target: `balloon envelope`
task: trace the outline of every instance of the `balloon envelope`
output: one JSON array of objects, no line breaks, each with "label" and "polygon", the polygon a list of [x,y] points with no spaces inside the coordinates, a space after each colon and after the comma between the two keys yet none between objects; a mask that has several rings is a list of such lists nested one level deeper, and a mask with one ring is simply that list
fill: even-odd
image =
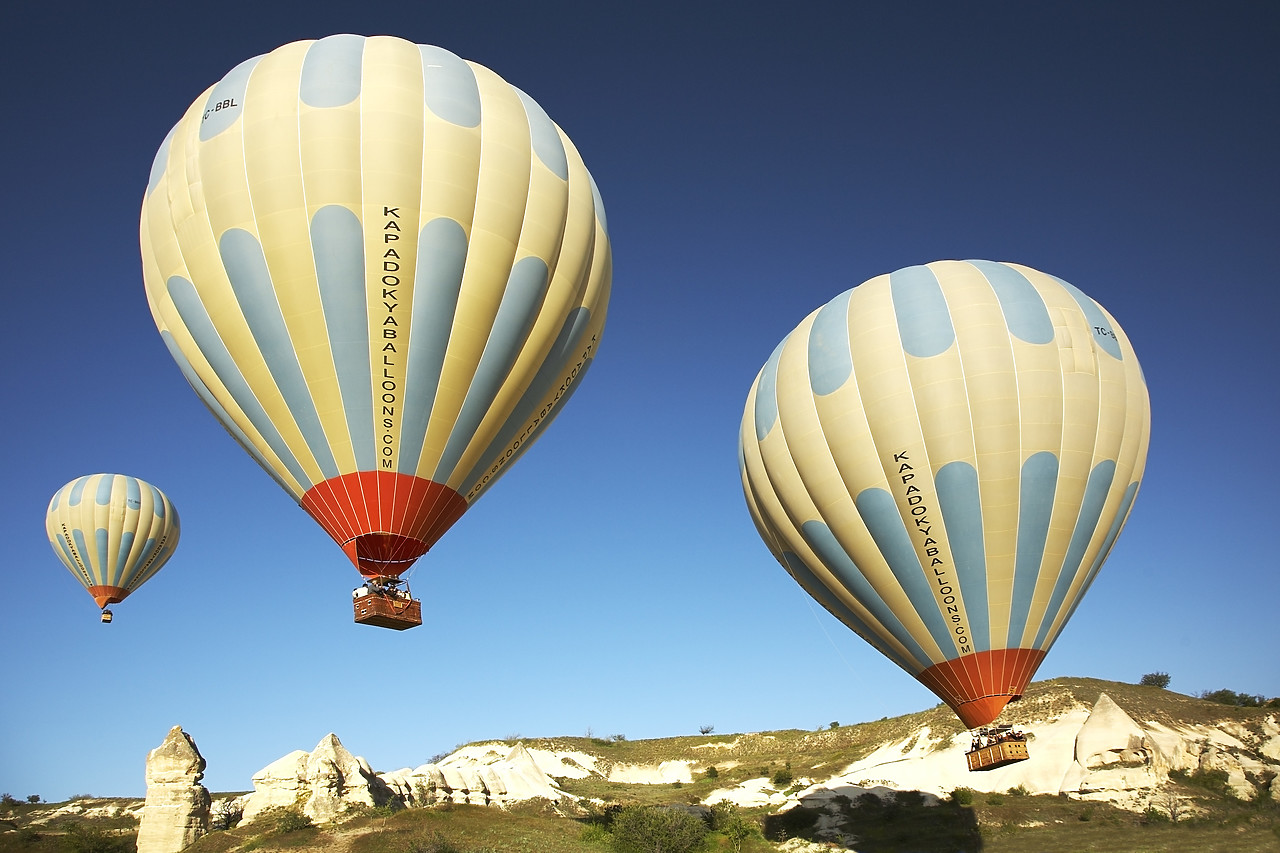
[{"label": "balloon envelope", "polygon": [[162,568],[173,553],[179,541],[180,527],[178,516],[171,502],[159,489],[144,481],[123,474],[95,474],[76,479],[63,486],[52,498],[46,516],[46,530],[53,550],[71,573],[87,590],[100,607],[120,602]]},{"label": "balloon envelope", "polygon": [[983,261],[943,261],[882,275],[842,294],[806,318],[773,352],[749,392],[740,435],[740,468],[747,504],[763,540],[795,580],[837,618],[940,696],[970,728],[987,724],[1022,692],[1104,562],[1130,510],[1145,466],[1150,416],[1146,386],[1127,336],[1104,309],[1069,283],[1021,265]]},{"label": "balloon envelope", "polygon": [[599,193],[572,143],[533,100],[490,71],[441,49],[392,38],[341,35],[289,44],[239,65],[197,99],[163,142],[156,156],[142,207],[140,234],[147,299],[167,347],[204,403],[257,462],[325,528],[365,576],[397,576],[430,547],[548,426],[591,364],[604,324],[611,272],[609,243]]}]

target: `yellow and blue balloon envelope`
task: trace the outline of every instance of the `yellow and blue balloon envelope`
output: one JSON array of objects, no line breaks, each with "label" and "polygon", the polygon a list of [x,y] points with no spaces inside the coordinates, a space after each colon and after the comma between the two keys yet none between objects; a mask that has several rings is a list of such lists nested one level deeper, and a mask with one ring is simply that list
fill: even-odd
[{"label": "yellow and blue balloon envelope", "polygon": [[396,577],[406,570],[517,460],[557,415],[593,361],[606,316],[612,260],[601,198],[575,147],[536,102],[489,70],[442,49],[386,36],[337,35],[289,44],[240,64],[193,102],[156,153],[142,208],[140,235],[147,300],[165,343],[193,389],[243,448],[330,534],[364,576]]},{"label": "yellow and blue balloon envelope", "polygon": [[935,262],[882,275],[841,294],[805,319],[773,352],[750,389],[740,431],[740,471],[747,503],[761,537],[791,576],[833,615],[941,697],[971,729],[992,722],[1011,698],[1019,697],[1103,564],[1128,516],[1141,481],[1149,440],[1150,409],[1145,381],[1126,334],[1101,306],[1066,281],[1021,265],[976,260]]},{"label": "yellow and blue balloon envelope", "polygon": [[173,554],[180,537],[180,522],[176,511],[167,496],[153,485],[129,475],[101,473],[73,479],[54,494],[46,513],[46,530],[54,553],[101,607],[120,602],[158,572]]}]

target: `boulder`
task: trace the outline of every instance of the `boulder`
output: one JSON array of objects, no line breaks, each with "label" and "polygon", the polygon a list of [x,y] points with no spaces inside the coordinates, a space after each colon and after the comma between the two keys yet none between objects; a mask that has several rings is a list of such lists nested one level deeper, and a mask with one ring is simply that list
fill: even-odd
[{"label": "boulder", "polygon": [[177,853],[208,832],[211,818],[211,798],[206,788],[200,784],[206,765],[193,740],[180,726],[174,726],[168,733],[161,745],[149,752],[146,763],[146,800],[142,811],[137,839],[137,853]]}]

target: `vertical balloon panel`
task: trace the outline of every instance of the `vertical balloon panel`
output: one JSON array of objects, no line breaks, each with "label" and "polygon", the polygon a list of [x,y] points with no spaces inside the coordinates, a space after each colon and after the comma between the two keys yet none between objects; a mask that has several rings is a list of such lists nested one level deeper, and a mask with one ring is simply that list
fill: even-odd
[{"label": "vertical balloon panel", "polygon": [[992,721],[1010,697],[1020,695],[1116,539],[1139,485],[1149,432],[1149,404],[1137,361],[1122,331],[1098,305],[1067,283],[1017,264],[943,261],[878,277],[841,295],[802,322],[768,361],[749,394],[740,442],[741,472],[749,510],[775,556],[825,607],[949,703],[970,726]]},{"label": "vertical balloon panel", "polygon": [[575,149],[535,102],[491,72],[441,49],[387,37],[340,36],[292,44],[238,66],[194,104],[158,152],[143,208],[141,236],[148,296],[157,324],[189,382],[226,428],[334,538],[364,575],[398,575],[435,542],[550,422],[589,363],[604,322],[610,273],[609,248],[599,196]]}]

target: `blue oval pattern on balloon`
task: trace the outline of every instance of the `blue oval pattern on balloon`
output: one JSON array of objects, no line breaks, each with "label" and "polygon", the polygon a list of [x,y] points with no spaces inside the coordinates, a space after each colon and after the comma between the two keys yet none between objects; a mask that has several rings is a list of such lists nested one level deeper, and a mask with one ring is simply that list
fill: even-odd
[{"label": "blue oval pattern on balloon", "polygon": [[1000,304],[1007,325],[1011,334],[1023,341],[1034,344],[1048,344],[1054,341],[1054,329],[1047,307],[1037,290],[1022,273],[1006,264],[981,260],[966,261],[978,269],[991,285]]},{"label": "blue oval pattern on balloon", "polygon": [[925,358],[940,354],[948,349],[954,341],[955,335],[948,307],[940,285],[934,273],[926,266],[921,265],[904,268],[890,274],[890,287],[903,350],[912,356]]},{"label": "blue oval pattern on balloon", "polygon": [[326,205],[317,211],[311,222],[311,235],[317,282],[347,425],[357,463],[364,471],[377,468],[372,405],[373,395],[369,356],[368,301],[360,285],[365,277],[364,233],[360,221],[352,211],[340,205]]},{"label": "blue oval pattern on balloon", "polygon": [[460,127],[476,127],[481,123],[481,102],[478,87],[473,70],[465,61],[445,49],[428,45],[418,45],[423,68],[424,96],[427,108],[438,117]]},{"label": "blue oval pattern on balloon", "polygon": [[320,39],[310,45],[303,62],[299,91],[299,96],[303,103],[316,108],[331,108],[346,105],[359,97],[362,83],[362,63],[365,38],[357,35],[343,34]]},{"label": "blue oval pattern on balloon", "polygon": [[852,293],[851,289],[839,295],[818,310],[811,327],[807,340],[807,356],[810,387],[815,395],[822,396],[835,392],[847,382],[852,373],[853,367],[848,324],[848,306]]},{"label": "blue oval pattern on balloon", "polygon": [[199,134],[200,141],[208,141],[232,126],[242,113],[247,84],[252,71],[263,56],[257,56],[239,64],[214,86],[207,98]]}]

